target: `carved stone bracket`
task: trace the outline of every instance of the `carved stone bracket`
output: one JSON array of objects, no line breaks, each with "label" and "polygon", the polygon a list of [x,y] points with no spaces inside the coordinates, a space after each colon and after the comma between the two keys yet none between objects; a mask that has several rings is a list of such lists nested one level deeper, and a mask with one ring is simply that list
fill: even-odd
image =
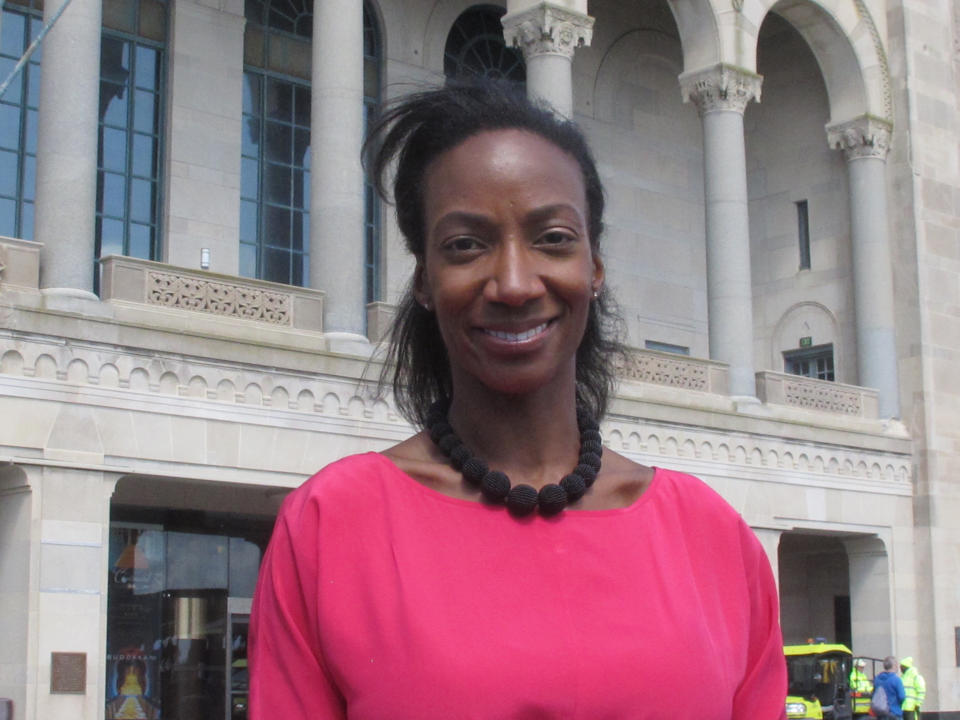
[{"label": "carved stone bracket", "polygon": [[848,161],[861,158],[874,158],[885,159],[889,151],[892,132],[892,124],[884,120],[868,116],[862,116],[853,120],[826,127],[830,148],[843,150]]},{"label": "carved stone bracket", "polygon": [[504,38],[508,46],[520,47],[526,59],[543,54],[558,54],[572,59],[577,47],[589,45],[591,41],[594,19],[590,16],[547,3],[542,3],[535,7],[515,13],[505,15],[502,19]]},{"label": "carved stone bracket", "polygon": [[728,65],[720,64],[707,69],[681,74],[679,78],[683,102],[693,102],[701,115],[714,111],[734,111],[743,113],[749,100],[760,101],[763,76]]}]

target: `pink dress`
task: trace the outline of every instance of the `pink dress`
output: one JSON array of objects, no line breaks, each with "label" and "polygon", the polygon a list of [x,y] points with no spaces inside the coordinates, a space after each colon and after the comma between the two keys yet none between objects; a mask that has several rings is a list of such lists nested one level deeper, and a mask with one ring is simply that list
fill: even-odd
[{"label": "pink dress", "polygon": [[502,508],[445,496],[413,480],[382,455],[370,453],[343,459],[325,468],[286,499],[263,563],[254,600],[250,642],[251,720],[424,720],[477,719],[777,720],[785,717],[786,678],[776,591],[769,564],[753,532],[721,497],[695,477],[657,468],[648,490],[628,508],[596,511],[567,510],[552,519],[536,515],[518,521]]}]

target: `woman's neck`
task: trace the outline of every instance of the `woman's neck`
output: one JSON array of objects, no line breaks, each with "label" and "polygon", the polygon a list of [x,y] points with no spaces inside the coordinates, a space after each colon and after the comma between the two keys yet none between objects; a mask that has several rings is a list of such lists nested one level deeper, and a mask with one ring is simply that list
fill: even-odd
[{"label": "woman's neck", "polygon": [[507,473],[514,484],[526,483],[538,488],[546,483],[556,483],[576,465],[579,452],[579,430],[577,425],[575,396],[573,390],[563,396],[546,389],[521,396],[497,395],[485,387],[476,392],[456,390],[449,412],[449,421],[468,448],[488,463],[490,467]]}]

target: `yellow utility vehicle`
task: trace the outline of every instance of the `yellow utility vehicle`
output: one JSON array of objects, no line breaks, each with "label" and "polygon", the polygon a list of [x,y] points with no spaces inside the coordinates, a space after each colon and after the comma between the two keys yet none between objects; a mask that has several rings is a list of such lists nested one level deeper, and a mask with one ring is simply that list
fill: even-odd
[{"label": "yellow utility vehicle", "polygon": [[789,645],[784,648],[788,671],[788,696],[785,701],[788,720],[852,720],[853,710],[849,678],[853,659],[851,651],[844,645],[818,642],[799,645]]}]

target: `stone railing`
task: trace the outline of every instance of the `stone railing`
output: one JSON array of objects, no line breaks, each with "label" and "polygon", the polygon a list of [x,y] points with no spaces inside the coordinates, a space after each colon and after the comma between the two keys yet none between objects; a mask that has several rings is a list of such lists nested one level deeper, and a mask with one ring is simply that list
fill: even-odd
[{"label": "stone railing", "polygon": [[101,295],[102,300],[117,300],[265,323],[277,327],[322,332],[324,293],[316,290],[177,267],[155,262],[122,256],[108,256],[102,260]]},{"label": "stone railing", "polygon": [[0,288],[10,288],[35,290],[39,288],[40,252],[42,244],[37,242],[5,237],[0,237]]},{"label": "stone railing", "polygon": [[630,348],[624,361],[618,365],[618,373],[623,379],[723,395],[727,394],[729,385],[729,370],[726,364],[715,361],[650,350]]},{"label": "stone railing", "polygon": [[878,419],[878,392],[872,389],[789,374],[764,371],[756,373],[756,386],[759,399],[766,403],[784,405],[868,419]]}]

